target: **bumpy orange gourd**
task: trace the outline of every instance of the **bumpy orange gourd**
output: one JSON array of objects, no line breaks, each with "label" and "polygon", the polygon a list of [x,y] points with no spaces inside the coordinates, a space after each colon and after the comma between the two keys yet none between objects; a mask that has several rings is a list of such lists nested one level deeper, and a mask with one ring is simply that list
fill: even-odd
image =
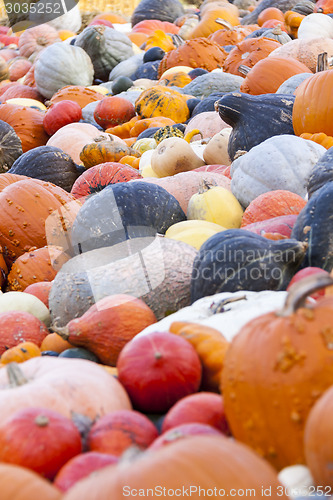
[{"label": "bumpy orange gourd", "polygon": [[273,51],[281,46],[281,44],[274,40],[266,38],[250,38],[240,42],[229,54],[226,59],[223,66],[224,71],[237,75],[244,76],[238,69],[241,64],[251,68],[259,61],[265,58]]},{"label": "bumpy orange gourd", "polygon": [[50,104],[58,102],[62,100],[71,100],[77,102],[82,109],[89,103],[97,101],[102,100],[105,96],[98,92],[94,90],[87,87],[81,86],[65,86],[55,93],[50,100]]},{"label": "bumpy orange gourd", "polygon": [[166,53],[159,65],[158,72],[158,78],[168,69],[179,65],[192,67],[195,68],[199,67],[210,71],[223,66],[224,61],[227,56],[227,52],[219,44],[202,37],[201,37],[186,41],[181,46]]},{"label": "bumpy orange gourd", "polygon": [[332,348],[333,316],[333,300],[324,299],[326,303],[318,300],[316,304],[304,305],[305,297],[321,287],[332,285],[333,278],[317,274],[300,280],[291,288],[285,305],[281,311],[267,313],[256,318],[243,327],[231,343],[225,357],[222,378],[222,389],[227,419],[235,439],[248,445],[269,461],[278,469],[291,465],[305,463],[303,440],[305,422],[312,407],[324,391],[333,384]]},{"label": "bumpy orange gourd", "polygon": [[333,136],[329,136],[322,132],[313,134],[309,133],[302,133],[299,137],[309,140],[311,140],[321,145],[327,149],[331,148],[333,145]]}]

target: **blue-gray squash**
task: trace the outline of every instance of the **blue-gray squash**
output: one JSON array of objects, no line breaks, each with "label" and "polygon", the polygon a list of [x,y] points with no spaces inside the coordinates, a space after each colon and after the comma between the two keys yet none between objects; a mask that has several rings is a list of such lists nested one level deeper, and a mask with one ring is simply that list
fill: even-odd
[{"label": "blue-gray squash", "polygon": [[304,257],[307,245],[294,239],[287,239],[274,241],[242,229],[230,229],[216,234],[211,237],[202,245],[194,262],[191,283],[191,301],[193,302],[203,297],[222,292],[235,292],[241,290],[253,291],[272,290],[285,290],[292,277],[298,269]]}]

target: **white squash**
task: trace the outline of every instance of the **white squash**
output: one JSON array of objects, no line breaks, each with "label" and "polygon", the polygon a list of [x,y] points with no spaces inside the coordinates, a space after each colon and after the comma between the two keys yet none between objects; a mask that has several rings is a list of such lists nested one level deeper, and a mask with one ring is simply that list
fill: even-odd
[{"label": "white squash", "polygon": [[297,34],[298,39],[312,38],[325,37],[329,38],[333,38],[333,19],[325,14],[319,13],[313,13],[306,16],[302,21],[298,29]]},{"label": "white squash", "polygon": [[233,161],[231,168],[231,190],[243,207],[246,207],[259,195],[272,190],[287,190],[307,198],[307,184],[312,168],[326,151],[324,147],[312,141],[307,141],[299,137],[291,135],[279,135],[270,138],[254,147],[247,153]]},{"label": "white squash", "polygon": [[[164,318],[158,322],[144,329],[139,335],[144,335],[153,331],[168,331],[170,324],[175,321],[186,321],[198,323],[214,328],[220,331],[229,342],[234,337],[247,322],[267,312],[281,309],[285,301],[287,292],[283,291],[263,291],[259,292],[241,291],[232,293],[226,292],[203,298],[195,302],[190,306],[184,308],[179,311]],[[214,308],[220,305],[224,309],[219,312],[214,314]],[[224,306],[222,301],[227,301],[231,299],[231,302],[226,302]]]},{"label": "white squash", "polygon": [[63,15],[47,23],[53,27],[58,30],[67,30],[71,31],[76,32],[81,28],[82,20],[81,13],[78,5],[75,5],[72,9],[68,11]]},{"label": "white squash", "polygon": [[311,498],[312,493],[310,493],[314,491],[314,481],[310,472],[309,468],[303,465],[295,465],[286,467],[279,472],[278,477],[279,481],[284,487],[288,493],[289,497],[292,499],[299,497],[307,497]]},{"label": "white squash", "polygon": [[0,296],[0,313],[10,311],[23,311],[28,312],[33,315],[46,324],[47,327],[51,324],[50,313],[48,309],[42,301],[33,295],[28,293],[13,291],[9,292],[3,293]]}]

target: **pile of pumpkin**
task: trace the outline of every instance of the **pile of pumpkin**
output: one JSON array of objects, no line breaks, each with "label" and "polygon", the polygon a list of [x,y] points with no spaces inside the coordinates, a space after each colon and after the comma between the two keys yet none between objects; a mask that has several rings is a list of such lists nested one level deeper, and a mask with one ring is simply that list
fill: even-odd
[{"label": "pile of pumpkin", "polygon": [[328,0],[234,0],[205,0],[199,9],[185,7],[177,0],[141,0],[129,23],[121,14],[100,13],[81,31],[77,8],[58,21],[17,32],[3,26],[0,30],[0,151],[0,500],[106,500],[128,496],[193,496],[241,496],[293,498],[331,496],[333,485],[333,453],[331,408],[333,404],[333,259],[331,230],[333,217],[333,124],[329,99],[333,85],[333,8]]}]

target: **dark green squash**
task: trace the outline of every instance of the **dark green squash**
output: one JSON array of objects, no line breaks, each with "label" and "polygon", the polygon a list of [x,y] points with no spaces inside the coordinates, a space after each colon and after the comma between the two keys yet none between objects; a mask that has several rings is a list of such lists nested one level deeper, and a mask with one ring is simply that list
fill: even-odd
[{"label": "dark green squash", "polygon": [[326,183],[312,194],[312,196],[298,216],[292,231],[291,237],[308,244],[308,248],[303,262],[301,267],[319,267],[329,272],[333,269],[333,208],[333,181]]},{"label": "dark green squash", "polygon": [[126,76],[119,76],[113,81],[111,89],[112,90],[112,94],[115,95],[126,91],[134,85],[133,80]]},{"label": "dark green squash", "polygon": [[85,50],[91,59],[94,67],[94,78],[104,81],[108,81],[109,74],[116,65],[134,55],[131,41],[125,34],[112,28],[103,25],[87,26],[76,38],[75,45],[80,47]]},{"label": "dark green squash", "polygon": [[283,134],[294,135],[292,120],[292,113],[295,96],[276,94],[252,95],[246,94],[239,92],[225,94],[216,104],[216,108],[222,120],[233,127],[228,144],[228,152],[232,161],[238,151],[248,151],[255,146],[274,136]]},{"label": "dark green squash", "polygon": [[55,184],[59,186],[66,191],[70,191],[75,181],[80,174],[80,172],[70,156],[59,148],[51,146],[39,146],[21,155],[14,163],[10,171],[11,174],[18,174],[38,179]]},{"label": "dark green squash", "polygon": [[146,62],[142,64],[137,68],[135,72],[131,77],[132,80],[135,80],[145,78],[152,80],[158,80],[158,69],[160,62],[159,60],[154,60],[156,61],[152,61]]},{"label": "dark green squash", "polygon": [[222,292],[234,292],[240,290],[256,291],[269,290],[285,290],[292,277],[299,267],[305,255],[306,245],[294,239],[287,239],[274,241],[242,229],[231,229],[216,234],[208,239],[201,247],[194,262],[191,283],[191,298],[193,302],[203,297]]},{"label": "dark green squash", "polygon": [[17,135],[13,127],[6,122],[0,120],[0,173],[4,173],[8,171],[11,167],[17,158],[18,158],[23,154],[21,140]]},{"label": "dark green squash", "polygon": [[103,247],[111,246],[129,239],[140,237],[155,237],[156,233],[164,234],[171,225],[187,219],[177,200],[163,188],[152,183],[140,182],[131,182],[129,183],[120,183],[107,186],[100,192],[88,199],[78,213],[73,225],[72,234],[72,244],[76,254]]},{"label": "dark green squash", "polygon": [[308,181],[307,188],[309,198],[319,189],[324,186],[328,182],[333,181],[333,147],[330,147],[313,167]]},{"label": "dark green squash", "polygon": [[197,103],[192,112],[191,117],[195,116],[203,112],[215,111],[215,102],[221,99],[225,94],[225,92],[213,92],[213,93],[201,100],[197,98],[196,99]]},{"label": "dark green squash", "polygon": [[145,20],[154,19],[162,21],[167,21],[173,23],[177,18],[182,16],[185,12],[184,8],[182,4],[179,0],[142,0],[139,4],[135,9],[132,15],[131,20],[132,27],[140,22]]}]

